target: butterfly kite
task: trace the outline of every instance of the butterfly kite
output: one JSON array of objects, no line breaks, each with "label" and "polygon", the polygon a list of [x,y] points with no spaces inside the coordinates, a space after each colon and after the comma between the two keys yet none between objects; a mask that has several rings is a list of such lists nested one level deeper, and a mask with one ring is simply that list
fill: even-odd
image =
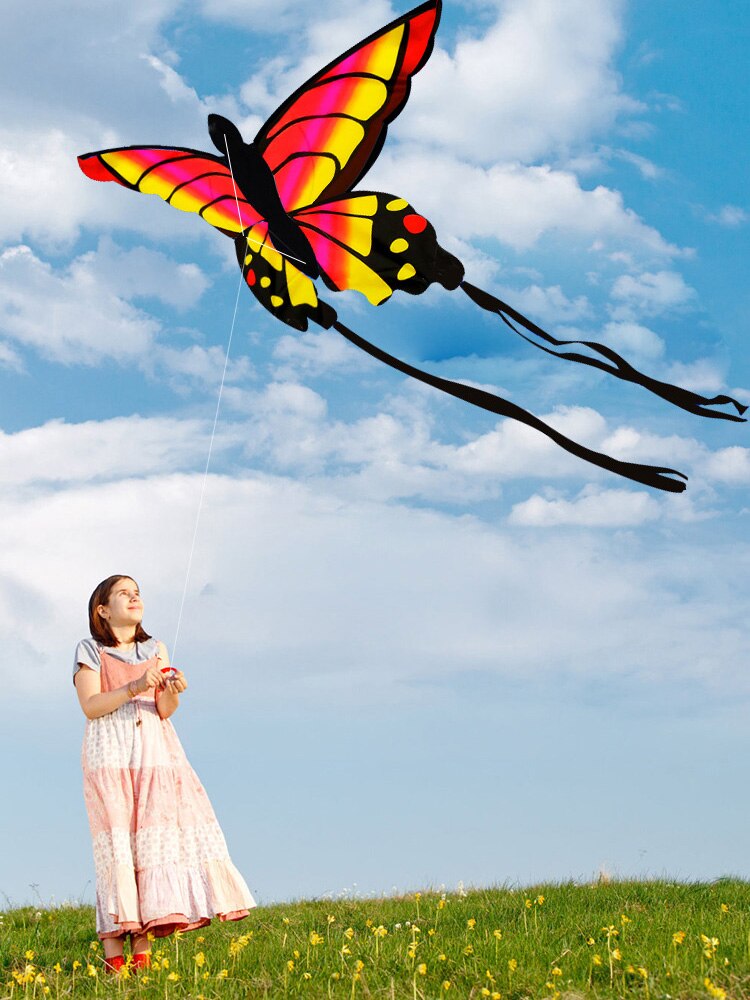
[{"label": "butterfly kite", "polygon": [[[520,407],[485,390],[435,376],[393,357],[342,325],[334,309],[319,298],[314,279],[320,279],[332,291],[356,289],[377,307],[398,290],[420,295],[434,281],[449,290],[460,288],[481,308],[495,314],[525,339],[554,356],[589,365],[642,386],[685,410],[704,416],[739,421],[747,408],[728,396],[706,398],[640,373],[610,348],[593,342],[557,340],[499,299],[465,281],[463,264],[438,244],[434,227],[405,200],[393,194],[354,189],[380,154],[389,124],[400,114],[409,96],[412,78],[430,58],[442,0],[429,0],[346,51],[293,93],[247,144],[231,121],[213,114],[208,117],[208,132],[220,155],[172,146],[131,146],[86,153],[77,160],[89,179],[115,182],[137,191],[158,195],[175,208],[196,213],[235,242],[238,261],[249,289],[269,312],[297,330],[306,330],[310,321],[335,330],[376,359],[412,377],[477,406],[536,428],[572,454],[630,479],[671,492],[682,492],[686,477],[675,470],[619,461],[575,443]],[[552,349],[586,346],[595,356]],[[725,403],[735,407],[737,414],[708,408]]]}]

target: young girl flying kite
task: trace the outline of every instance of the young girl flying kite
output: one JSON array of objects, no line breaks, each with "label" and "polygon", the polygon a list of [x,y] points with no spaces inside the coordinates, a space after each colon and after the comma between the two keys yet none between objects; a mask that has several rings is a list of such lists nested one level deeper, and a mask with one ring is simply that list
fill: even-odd
[{"label": "young girl flying kite", "polygon": [[256,905],[248,887],[229,857],[225,840],[203,786],[188,761],[170,719],[188,685],[182,672],[170,667],[166,646],[148,635],[142,626],[143,604],[137,583],[129,576],[115,575],[98,584],[89,601],[90,637],[79,642],[75,652],[74,679],[81,707],[87,718],[82,753],[84,796],[92,834],[96,876],[96,931],[103,943],[107,971],[116,972],[124,965],[123,947],[126,936],[131,935],[132,965],[139,968],[150,965],[149,935],[160,937],[205,926],[215,916],[222,920],[240,920]]}]

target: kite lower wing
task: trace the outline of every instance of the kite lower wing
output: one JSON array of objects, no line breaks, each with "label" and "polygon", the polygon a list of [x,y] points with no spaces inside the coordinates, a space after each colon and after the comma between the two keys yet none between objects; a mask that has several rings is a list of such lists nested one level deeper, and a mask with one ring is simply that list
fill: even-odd
[{"label": "kite lower wing", "polygon": [[361,292],[372,305],[380,305],[397,290],[420,295],[433,281],[451,289],[457,287],[464,274],[462,264],[438,244],[434,228],[403,199],[383,192],[355,192],[349,195],[292,213],[310,243],[327,286],[336,292],[351,289]]}]

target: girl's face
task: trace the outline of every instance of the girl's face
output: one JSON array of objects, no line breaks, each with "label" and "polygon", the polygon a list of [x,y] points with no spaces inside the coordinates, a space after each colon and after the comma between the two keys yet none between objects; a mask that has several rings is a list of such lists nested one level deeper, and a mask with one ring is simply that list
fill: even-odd
[{"label": "girl's face", "polygon": [[115,585],[110,594],[107,604],[99,606],[99,612],[101,617],[107,620],[110,627],[136,626],[143,620],[143,605],[137,584],[131,578],[122,578]]}]

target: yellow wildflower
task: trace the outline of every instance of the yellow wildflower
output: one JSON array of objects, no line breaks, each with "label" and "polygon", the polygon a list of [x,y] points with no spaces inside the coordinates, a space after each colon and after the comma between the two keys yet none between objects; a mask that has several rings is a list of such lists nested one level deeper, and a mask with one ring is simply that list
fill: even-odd
[{"label": "yellow wildflower", "polygon": [[465,947],[463,951],[464,955],[472,955],[474,952],[473,946],[470,944]]},{"label": "yellow wildflower", "polygon": [[30,962],[34,960],[35,954],[33,950],[27,950],[24,955],[25,959]]},{"label": "yellow wildflower", "polygon": [[355,963],[355,970],[358,974],[359,973],[364,969],[364,963],[361,959],[357,959]]},{"label": "yellow wildflower", "polygon": [[593,937],[588,937],[586,941],[587,945],[592,946],[596,943]]},{"label": "yellow wildflower", "polygon": [[428,936],[432,937],[433,936],[434,936],[436,932],[435,928],[429,928],[428,932]]},{"label": "yellow wildflower", "polygon": [[53,967],[54,971],[59,974],[62,970],[62,968],[59,962],[59,960]]},{"label": "yellow wildflower", "polygon": [[173,972],[169,973],[167,977],[166,976],[167,980],[175,982],[180,980],[180,976],[177,972],[173,971]]},{"label": "yellow wildflower", "polygon": [[470,929],[474,929],[474,928],[476,924],[476,920],[475,918],[471,918],[467,920],[467,927]]},{"label": "yellow wildflower", "polygon": [[303,971],[303,979],[308,980],[310,980],[312,977],[311,973],[307,971]]},{"label": "yellow wildflower", "polygon": [[345,937],[350,940],[353,938],[355,933],[352,927],[349,927],[343,932]]},{"label": "yellow wildflower", "polygon": [[381,938],[386,936],[388,932],[386,928],[382,924],[377,927],[372,927],[373,934],[377,937],[381,937]]},{"label": "yellow wildflower", "polygon": [[644,980],[648,979],[648,974],[649,976],[648,970],[644,967],[638,967],[638,973]]},{"label": "yellow wildflower", "polygon": [[619,948],[615,948],[612,952],[612,956],[616,961],[620,961],[622,957],[622,956],[621,952]]},{"label": "yellow wildflower", "polygon": [[421,892],[416,892],[414,897],[416,901],[419,901],[420,900],[422,895]]},{"label": "yellow wildflower", "polygon": [[525,900],[525,905],[526,909],[531,909],[532,907],[532,903],[531,899],[527,898]]},{"label": "yellow wildflower", "polygon": [[76,970],[81,967],[82,963],[78,960],[74,960],[72,964],[73,971],[74,970]]},{"label": "yellow wildflower", "polygon": [[449,990],[451,986],[451,982],[448,980],[444,980],[442,984],[442,987],[444,991],[448,991]]},{"label": "yellow wildflower", "polygon": [[562,970],[558,967],[554,967],[551,972],[552,977],[559,977],[563,975],[563,974]]},{"label": "yellow wildflower", "polygon": [[674,945],[680,945],[684,942],[686,935],[686,931],[677,931],[672,936],[672,941]]},{"label": "yellow wildflower", "polygon": [[602,964],[602,959],[600,955],[596,954],[594,954],[592,960],[593,965],[597,966],[601,966]]},{"label": "yellow wildflower", "polygon": [[334,923],[336,919],[334,915],[329,914],[327,917],[327,923],[330,924]]},{"label": "yellow wildflower", "polygon": [[722,903],[721,906],[721,912],[724,913],[728,913],[730,909],[730,907],[727,903]]},{"label": "yellow wildflower", "polygon": [[[446,900],[441,898],[438,902],[437,905],[438,910],[443,910],[441,909],[445,908],[446,903]],[[444,987],[447,988],[449,987]]]},{"label": "yellow wildflower", "polygon": [[87,966],[87,972],[88,976],[94,978],[98,976],[97,969],[92,964],[88,963]]},{"label": "yellow wildflower", "polygon": [[294,960],[290,959],[286,962],[287,968],[287,969],[290,973],[294,970],[295,966]]},{"label": "yellow wildflower", "polygon": [[481,988],[481,995],[489,997],[491,995],[491,991],[486,987]]},{"label": "yellow wildflower", "polygon": [[203,952],[198,952],[194,957],[194,962],[198,968],[202,968],[205,963],[205,956]]},{"label": "yellow wildflower", "polygon": [[726,1000],[726,991],[716,985],[707,977],[704,980],[704,984],[710,995],[718,1000]]},{"label": "yellow wildflower", "polygon": [[283,916],[282,921],[283,924],[288,926],[290,924],[290,920],[288,917],[284,917]]},{"label": "yellow wildflower", "polygon": [[367,918],[367,919],[365,922],[367,927],[371,927],[373,925],[373,921],[371,918]]},{"label": "yellow wildflower", "polygon": [[421,963],[417,968],[418,973],[423,976],[427,974],[427,967],[426,963]]},{"label": "yellow wildflower", "polygon": [[443,953],[438,954],[438,961],[444,962],[447,960],[447,956]]},{"label": "yellow wildflower", "polygon": [[535,898],[534,903],[540,906],[542,906],[543,905],[545,901],[545,897],[543,895],[539,895]]},{"label": "yellow wildflower", "polygon": [[152,942],[156,940],[156,938],[153,932],[149,931],[147,933],[147,941]]},{"label": "yellow wildflower", "polygon": [[196,939],[196,943],[200,944],[204,943],[206,937],[202,936],[198,936]]},{"label": "yellow wildflower", "polygon": [[222,980],[227,978],[229,973],[227,969],[221,969],[217,974],[216,978],[218,979],[222,979]]},{"label": "yellow wildflower", "polygon": [[351,955],[351,950],[347,944],[344,944],[341,949],[341,955],[345,956],[346,955]]},{"label": "yellow wildflower", "polygon": [[621,914],[621,924],[624,926],[629,923],[632,922],[630,918],[626,915],[625,914]]},{"label": "yellow wildflower", "polygon": [[325,939],[322,935],[319,935],[316,931],[312,931],[309,936],[309,941],[311,945],[316,946],[324,943]]},{"label": "yellow wildflower", "polygon": [[340,972],[336,971],[332,973],[331,978],[337,981],[340,979]]},{"label": "yellow wildflower", "polygon": [[508,964],[508,969],[511,974],[517,970],[518,964],[517,960],[514,957],[508,960],[507,966]]},{"label": "yellow wildflower", "polygon": [[493,935],[498,941],[502,940],[503,934],[501,930],[500,929],[497,929],[493,930]]}]

